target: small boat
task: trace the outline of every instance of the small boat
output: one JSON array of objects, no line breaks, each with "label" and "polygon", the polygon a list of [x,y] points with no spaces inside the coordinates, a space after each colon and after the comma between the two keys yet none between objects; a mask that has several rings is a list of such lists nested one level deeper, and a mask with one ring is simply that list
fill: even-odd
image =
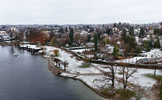
[{"label": "small boat", "polygon": [[14,56],[16,56],[16,57],[20,55],[17,53],[15,53]]}]

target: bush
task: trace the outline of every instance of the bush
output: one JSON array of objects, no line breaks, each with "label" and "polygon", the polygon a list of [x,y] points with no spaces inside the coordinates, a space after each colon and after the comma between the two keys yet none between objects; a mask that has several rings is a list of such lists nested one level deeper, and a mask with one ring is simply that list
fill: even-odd
[{"label": "bush", "polygon": [[73,77],[76,81],[76,76],[74,76]]},{"label": "bush", "polygon": [[110,97],[114,97],[116,95],[113,93],[112,92],[109,88],[104,88],[106,89],[102,89],[101,92],[103,94]]},{"label": "bush", "polygon": [[78,67],[82,68],[86,68],[90,67],[90,64],[88,63],[84,63],[80,66]]},{"label": "bush", "polygon": [[82,68],[87,68],[91,66],[88,65],[82,65],[78,67]]},{"label": "bush", "polygon": [[57,49],[53,50],[54,56],[59,56],[59,51],[60,50]]},{"label": "bush", "polygon": [[116,93],[121,95],[120,96],[121,100],[129,100],[137,95],[136,94],[136,93],[130,90],[126,89],[125,90],[123,89],[120,89],[116,90]]}]

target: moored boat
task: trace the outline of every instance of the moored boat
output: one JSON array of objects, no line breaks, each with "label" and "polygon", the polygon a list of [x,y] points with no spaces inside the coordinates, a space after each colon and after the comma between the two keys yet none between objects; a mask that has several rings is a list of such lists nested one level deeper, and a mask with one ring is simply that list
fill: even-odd
[{"label": "moored boat", "polygon": [[20,55],[18,53],[14,53],[15,58],[16,57]]}]

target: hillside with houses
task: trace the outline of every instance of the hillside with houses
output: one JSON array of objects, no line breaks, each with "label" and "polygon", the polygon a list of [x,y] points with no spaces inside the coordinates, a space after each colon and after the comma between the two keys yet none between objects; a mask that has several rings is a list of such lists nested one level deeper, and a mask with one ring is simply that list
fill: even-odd
[{"label": "hillside with houses", "polygon": [[162,27],[161,23],[143,24],[139,25],[119,22],[119,23],[106,24],[100,25],[81,25],[83,24],[77,25],[1,25],[0,28],[0,41],[5,41],[7,42],[12,41],[12,42],[16,41],[21,42],[25,41],[34,43],[35,44],[43,44],[57,46],[62,47],[60,46],[67,47],[76,47],[83,46],[87,48],[91,48],[93,53],[97,52],[99,56],[95,59],[109,60],[108,59],[114,60],[112,59],[118,60],[127,58],[132,57],[140,56],[144,57],[148,59],[159,58],[162,56],[160,52],[161,51],[162,39]]}]

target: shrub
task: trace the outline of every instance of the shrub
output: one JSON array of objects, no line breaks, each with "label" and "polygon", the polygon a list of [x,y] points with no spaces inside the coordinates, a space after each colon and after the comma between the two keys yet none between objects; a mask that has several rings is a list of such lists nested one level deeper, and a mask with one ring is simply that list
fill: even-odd
[{"label": "shrub", "polygon": [[88,65],[82,65],[78,67],[82,68],[87,68],[91,66]]},{"label": "shrub", "polygon": [[107,88],[105,88],[101,90],[101,93],[105,95],[110,97],[114,97],[115,95],[116,94],[112,93],[111,89]]},{"label": "shrub", "polygon": [[136,94],[136,93],[130,90],[126,89],[125,90],[123,89],[120,89],[116,90],[116,93],[121,95],[120,96],[121,100],[129,100],[137,95]]},{"label": "shrub", "polygon": [[54,56],[59,56],[59,51],[60,50],[57,49],[53,50]]},{"label": "shrub", "polygon": [[90,67],[90,64],[88,63],[82,63],[82,65],[78,67],[82,68],[86,68]]}]

